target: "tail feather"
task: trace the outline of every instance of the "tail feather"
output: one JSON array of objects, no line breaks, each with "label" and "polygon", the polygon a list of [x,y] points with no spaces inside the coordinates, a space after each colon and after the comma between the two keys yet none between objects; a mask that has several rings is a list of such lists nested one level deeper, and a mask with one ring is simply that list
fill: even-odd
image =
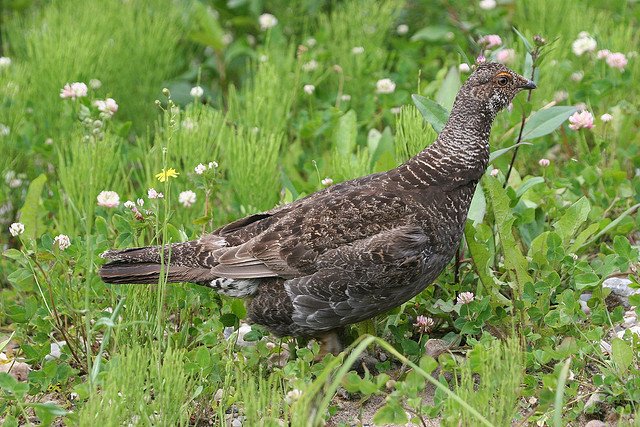
[{"label": "tail feather", "polygon": [[[184,242],[165,246],[164,259],[161,259],[161,247],[147,247],[107,251],[100,256],[110,261],[101,267],[99,274],[105,283],[120,284],[130,283],[145,284],[158,283],[162,274],[167,274],[167,282],[189,282],[205,284],[217,278],[211,274],[211,268],[205,264],[207,260],[199,256],[198,241]],[[165,266],[163,271],[162,266],[164,261]]]}]

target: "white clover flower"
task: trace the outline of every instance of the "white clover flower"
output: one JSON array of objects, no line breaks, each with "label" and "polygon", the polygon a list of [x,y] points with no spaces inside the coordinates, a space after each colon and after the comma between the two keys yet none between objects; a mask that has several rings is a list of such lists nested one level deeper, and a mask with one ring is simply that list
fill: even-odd
[{"label": "white clover flower", "polygon": [[569,128],[573,130],[578,130],[582,128],[591,129],[594,125],[594,116],[590,112],[586,110],[582,110],[581,112],[576,112],[568,118],[570,123]]},{"label": "white clover flower", "polygon": [[208,163],[208,168],[211,169],[213,168],[214,169],[219,167],[218,163],[215,161],[213,161]]},{"label": "white clover flower", "polygon": [[557,103],[559,103],[567,99],[569,95],[567,91],[563,90],[561,90],[554,93],[554,101]]},{"label": "white clover flower", "polygon": [[147,194],[149,199],[159,199],[164,197],[163,193],[161,193],[157,192],[154,188],[149,188]]},{"label": "white clover flower", "polygon": [[310,84],[306,84],[303,88],[304,92],[308,95],[312,95],[315,91],[315,86]]},{"label": "white clover flower", "polygon": [[259,56],[259,61],[262,62],[267,62],[269,59],[270,58],[266,55],[263,54]]},{"label": "white clover flower", "polygon": [[119,195],[113,191],[101,191],[97,197],[97,201],[98,205],[103,207],[112,208],[117,207],[120,203]]},{"label": "white clover flower", "polygon": [[401,24],[396,27],[396,31],[398,35],[405,35],[408,33],[409,29],[408,25],[404,24]]},{"label": "white clover flower", "polygon": [[138,206],[140,206],[140,207],[144,206],[144,200],[142,198],[138,198],[136,202],[137,202]]},{"label": "white clover flower", "polygon": [[610,50],[606,49],[602,49],[604,50],[599,50],[596,54],[596,58],[599,59],[605,59],[611,54]]},{"label": "white clover flower", "polygon": [[435,324],[435,321],[431,318],[426,316],[420,315],[416,317],[416,321],[414,324],[419,333],[428,333],[432,329]]},{"label": "white clover flower", "polygon": [[261,30],[265,31],[274,27],[278,24],[278,20],[274,15],[267,13],[266,13],[259,16],[259,23]]},{"label": "white clover flower", "polygon": [[474,299],[475,298],[474,293],[470,292],[463,292],[458,295],[457,300],[457,304],[458,304],[462,305],[471,303]]},{"label": "white clover flower", "polygon": [[550,160],[545,158],[541,158],[538,162],[539,166],[544,167],[548,167],[550,164]]},{"label": "white clover flower", "polygon": [[7,126],[1,123],[0,124],[0,137],[8,136],[10,133],[10,128]]},{"label": "white clover flower", "polygon": [[197,123],[190,118],[186,118],[186,119],[182,121],[181,125],[184,130],[189,131],[190,131],[196,128],[197,127]]},{"label": "white clover flower", "polygon": [[12,223],[9,228],[9,231],[11,235],[15,237],[24,233],[25,229],[25,225],[19,222],[15,222],[17,223]]},{"label": "white clover flower", "polygon": [[347,102],[351,100],[351,95],[347,94],[342,94],[344,95],[341,95],[340,99],[342,100],[340,101],[344,101]]},{"label": "white clover flower", "polygon": [[133,201],[129,200],[128,200],[124,203],[124,207],[130,209],[132,209],[136,207],[135,203]]},{"label": "white clover flower", "polygon": [[196,195],[193,191],[189,190],[185,191],[184,191],[179,194],[178,200],[183,206],[188,207],[192,206],[196,201]]},{"label": "white clover flower", "polygon": [[461,73],[465,73],[465,74],[470,72],[471,70],[469,64],[465,63],[461,63],[458,68]]},{"label": "white clover flower", "polygon": [[64,99],[69,98],[73,100],[81,97],[85,97],[87,95],[88,89],[86,84],[81,82],[75,82],[70,84],[69,83],[65,84],[63,88],[60,91],[60,97]]},{"label": "white clover flower", "polygon": [[302,65],[302,70],[306,72],[308,72],[315,71],[318,67],[319,65],[317,61],[313,59],[308,62]]},{"label": "white clover flower", "polygon": [[396,84],[391,79],[387,78],[383,79],[381,79],[377,81],[376,86],[376,92],[380,94],[389,94],[394,92],[396,87]]},{"label": "white clover flower", "polygon": [[628,62],[626,56],[622,53],[618,52],[614,52],[609,54],[606,58],[607,64],[612,68],[616,68],[623,72]]},{"label": "white clover flower", "polygon": [[190,91],[190,94],[192,97],[199,98],[203,96],[204,92],[203,88],[199,86],[194,86],[196,87],[192,87]]},{"label": "white clover flower", "polygon": [[98,109],[100,111],[105,114],[109,117],[112,117],[118,110],[118,105],[113,98],[108,98],[104,100],[97,100],[93,103]]},{"label": "white clover flower", "polygon": [[329,186],[333,184],[334,181],[331,178],[327,177],[323,179],[322,178],[321,184],[325,186]]},{"label": "white clover flower", "polygon": [[365,50],[364,47],[360,46],[356,46],[351,49],[352,54],[356,55],[360,55],[360,54],[364,53]]},{"label": "white clover flower", "polygon": [[230,33],[225,33],[222,38],[222,41],[224,45],[228,45],[232,43],[234,39],[233,35]]},{"label": "white clover flower", "polygon": [[570,77],[572,81],[579,82],[583,79],[584,75],[584,72],[580,71],[578,71],[573,73],[572,73]]},{"label": "white clover flower", "polygon": [[572,44],[572,49],[575,55],[580,56],[587,52],[595,51],[597,44],[596,40],[592,37],[586,32],[581,32],[576,40]]},{"label": "white clover flower", "polygon": [[604,122],[608,122],[612,120],[613,118],[612,114],[606,113],[602,115],[601,114],[600,120]]},{"label": "white clover flower", "polygon": [[0,56],[0,69],[8,68],[12,63],[12,60],[8,57]]},{"label": "white clover flower", "polygon": [[498,46],[502,45],[502,40],[500,36],[495,34],[489,34],[491,35],[486,35],[482,37],[478,40],[478,44],[482,45],[487,49],[491,49]]},{"label": "white clover flower", "polygon": [[503,64],[509,64],[513,62],[516,58],[515,50],[513,49],[500,49],[496,54],[496,61]]},{"label": "white clover flower", "polygon": [[194,170],[197,175],[202,175],[206,169],[206,167],[202,164],[201,163],[197,165]]},{"label": "white clover flower", "polygon": [[496,177],[499,173],[500,172],[499,169],[495,168],[491,170],[490,174],[492,177]]},{"label": "white clover flower", "polygon": [[290,405],[296,401],[301,397],[303,393],[301,390],[297,389],[292,389],[294,390],[289,391],[286,396],[285,399],[286,403]]},{"label": "white clover flower", "polygon": [[63,251],[68,248],[71,244],[70,238],[66,235],[62,234],[60,234],[54,238],[54,244],[58,244],[59,249]]},{"label": "white clover flower", "polygon": [[481,0],[479,3],[479,7],[484,10],[491,10],[495,8],[497,4],[495,0]]},{"label": "white clover flower", "polygon": [[100,80],[96,79],[91,79],[89,82],[89,86],[90,88],[95,90],[100,88],[102,86],[102,82]]}]

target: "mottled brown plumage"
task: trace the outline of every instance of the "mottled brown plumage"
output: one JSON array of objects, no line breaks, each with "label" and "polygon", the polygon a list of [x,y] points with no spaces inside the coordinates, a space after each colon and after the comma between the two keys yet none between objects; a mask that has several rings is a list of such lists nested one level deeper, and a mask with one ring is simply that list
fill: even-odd
[{"label": "mottled brown plumage", "polygon": [[[169,282],[195,282],[227,295],[247,298],[248,317],[251,321],[267,326],[274,334],[322,338],[325,351],[338,351],[333,338],[341,327],[373,317],[407,301],[433,282],[453,256],[461,238],[470,203],[477,183],[485,171],[489,157],[489,135],[492,122],[499,110],[505,107],[520,90],[536,88],[534,84],[499,63],[480,64],[458,93],[447,124],[434,143],[401,166],[387,172],[370,175],[335,185],[289,204],[235,221],[195,241],[171,245],[164,250],[169,263]],[[107,283],[157,283],[160,270],[160,249],[156,247],[122,250],[103,254],[110,262],[102,267],[100,275]]]}]

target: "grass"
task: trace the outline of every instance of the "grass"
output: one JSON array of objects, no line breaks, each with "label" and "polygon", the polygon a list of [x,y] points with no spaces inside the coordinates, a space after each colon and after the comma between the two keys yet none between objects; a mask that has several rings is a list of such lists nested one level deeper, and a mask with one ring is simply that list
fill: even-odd
[{"label": "grass", "polygon": [[[365,406],[382,398],[370,422],[382,425],[438,419],[443,425],[509,425],[513,422],[571,424],[609,417],[624,426],[638,419],[640,376],[637,339],[630,332],[607,353],[600,348],[623,322],[624,309],[608,305],[601,281],[612,275],[625,275],[637,283],[640,193],[637,103],[640,62],[628,49],[638,45],[638,5],[620,0],[599,4],[591,2],[517,1],[487,11],[466,2],[365,1],[337,2],[208,2],[164,1],[64,1],[1,6],[3,52],[13,63],[0,71],[0,123],[10,128],[0,139],[6,155],[1,157],[0,218],[3,255],[0,259],[0,346],[11,364],[23,359],[33,368],[24,384],[0,372],[0,419],[7,425],[26,423],[180,425],[230,423],[235,413],[245,425],[321,425],[337,414],[336,391],[344,389]],[[493,152],[513,145],[521,118],[551,105],[585,104],[595,117],[594,129],[570,130],[566,123],[521,147],[508,186],[503,183],[511,152],[492,161],[499,174],[482,178],[482,201],[473,206],[457,272],[451,264],[435,283],[402,307],[351,329],[352,352],[313,363],[319,346],[273,337],[256,325],[241,340],[237,331],[247,315],[243,303],[194,285],[113,286],[102,283],[96,273],[106,249],[186,241],[242,216],[300,198],[329,184],[395,167],[431,143],[438,134],[411,101],[413,92],[449,106],[464,75],[457,66],[480,53],[475,41],[484,34],[500,34],[506,47],[516,49],[515,70],[524,70],[526,49],[512,26],[529,39],[539,33],[547,40],[530,106],[518,98],[512,110],[499,114],[490,137]],[[602,49],[627,53],[629,63],[623,73],[591,55],[576,56],[570,47],[580,31],[589,31]],[[64,83],[99,79],[102,84],[77,101],[58,97]],[[373,372],[356,375],[350,366],[363,351],[386,354]],[[92,101],[112,96],[120,107],[113,117],[102,117]],[[96,197],[102,190],[118,191],[120,207],[97,206]],[[434,358],[426,354],[425,343],[439,338],[448,350]],[[376,93],[376,82],[387,77],[397,83],[394,93]],[[280,22],[263,32],[258,24],[261,13],[272,13]],[[584,401],[594,392],[604,395],[602,405],[585,413]],[[419,315],[431,317],[437,326],[425,332],[414,326]],[[174,167],[180,175],[159,183],[156,173]],[[10,223],[23,221],[26,233],[13,237],[8,232]],[[47,358],[53,341],[66,341],[58,358]],[[178,201],[184,191],[195,191],[196,202],[186,207]],[[72,245],[63,251],[53,239],[61,233],[70,236]],[[586,292],[592,294],[587,316],[577,301]],[[469,305],[455,301],[460,292],[476,293]],[[202,99],[188,93],[195,84],[206,89]],[[148,188],[164,193],[162,199],[149,199]],[[125,200],[140,200],[135,209],[122,207]],[[398,34],[398,24],[409,24],[409,34]],[[598,119],[604,112],[614,115],[610,123]],[[570,77],[579,70],[585,74],[579,82]],[[557,100],[557,91],[567,91],[567,100]],[[551,159],[549,168],[538,164],[539,158]]]}]

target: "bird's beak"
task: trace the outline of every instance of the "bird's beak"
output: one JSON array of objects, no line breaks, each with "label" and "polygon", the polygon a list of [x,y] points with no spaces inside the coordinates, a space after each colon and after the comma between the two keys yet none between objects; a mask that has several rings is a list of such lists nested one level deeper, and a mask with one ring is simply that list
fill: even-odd
[{"label": "bird's beak", "polygon": [[525,83],[519,87],[522,89],[532,90],[537,88],[537,85],[531,80],[526,80],[526,83]]}]

